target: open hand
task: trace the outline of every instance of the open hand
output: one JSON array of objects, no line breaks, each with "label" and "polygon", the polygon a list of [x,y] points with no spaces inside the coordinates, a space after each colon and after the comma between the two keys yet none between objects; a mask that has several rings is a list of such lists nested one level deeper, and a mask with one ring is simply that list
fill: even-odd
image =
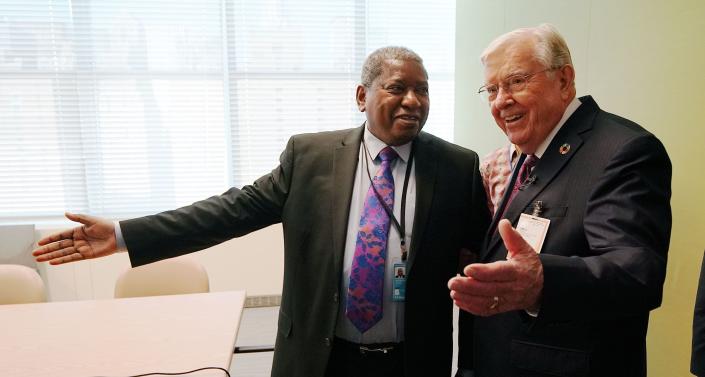
[{"label": "open hand", "polygon": [[526,310],[535,311],[539,308],[543,284],[543,267],[537,253],[533,249],[511,225],[508,220],[504,219],[498,223],[498,230],[508,251],[507,260],[484,264],[477,263],[466,266],[464,270],[466,277],[454,277],[449,281],[450,295],[456,305],[462,309],[477,315],[484,316],[515,310]]},{"label": "open hand", "polygon": [[38,263],[48,261],[53,265],[106,256],[115,253],[117,249],[114,226],[112,222],[102,218],[79,214],[66,213],[65,216],[69,219],[83,225],[55,233],[43,238],[38,241],[39,248],[35,249],[32,253]]}]

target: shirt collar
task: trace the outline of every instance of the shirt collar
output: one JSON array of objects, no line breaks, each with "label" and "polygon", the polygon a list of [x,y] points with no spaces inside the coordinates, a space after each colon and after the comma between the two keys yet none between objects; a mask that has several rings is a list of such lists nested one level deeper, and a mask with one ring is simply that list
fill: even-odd
[{"label": "shirt collar", "polygon": [[510,143],[507,147],[507,156],[509,163],[510,169],[513,169],[514,166],[517,161],[520,154],[516,146],[516,145]]},{"label": "shirt collar", "polygon": [[576,96],[569,104],[566,109],[562,117],[558,123],[551,132],[538,147],[535,154],[538,158],[541,158],[553,139],[560,129],[565,123],[570,116],[574,113],[581,104],[580,100]]},{"label": "shirt collar", "polygon": [[[388,145],[379,139],[375,136],[368,130],[367,126],[365,126],[363,135],[363,139],[367,147],[369,154],[373,160],[375,159],[381,150],[388,146]],[[407,143],[399,146],[391,146],[397,153],[400,159],[405,163],[407,162],[410,155],[411,150],[412,142]]]}]

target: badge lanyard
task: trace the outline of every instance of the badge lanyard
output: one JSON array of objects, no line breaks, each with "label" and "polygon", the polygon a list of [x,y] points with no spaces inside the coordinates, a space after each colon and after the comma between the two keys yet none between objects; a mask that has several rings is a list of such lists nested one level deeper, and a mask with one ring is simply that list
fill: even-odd
[{"label": "badge lanyard", "polygon": [[405,238],[405,221],[406,197],[413,159],[415,143],[412,143],[411,151],[408,160],[403,187],[401,207],[401,222],[393,215],[393,209],[388,206],[375,186],[369,170],[369,163],[367,157],[372,158],[363,139],[362,142],[365,153],[365,168],[372,188],[378,200],[391,220],[400,236],[400,240],[401,258],[402,262],[406,262],[408,255]]}]

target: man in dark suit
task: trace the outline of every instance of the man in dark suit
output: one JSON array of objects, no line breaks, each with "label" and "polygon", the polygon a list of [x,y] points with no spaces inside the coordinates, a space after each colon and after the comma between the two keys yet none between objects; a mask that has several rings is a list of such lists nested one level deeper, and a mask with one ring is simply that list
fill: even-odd
[{"label": "man in dark suit", "polygon": [[545,24],[534,28],[516,30],[494,40],[482,55],[486,84],[479,90],[487,96],[494,120],[524,154],[518,162],[505,196],[493,219],[478,264],[472,264],[463,269],[467,277],[452,278],[449,285],[453,299],[461,308],[476,315],[474,326],[475,377],[550,376],[646,376],[646,336],[649,312],[661,303],[671,225],[670,196],[671,163],[664,148],[657,138],[633,122],[601,110],[591,97],[575,98],[574,71],[566,43],[554,27]]},{"label": "man in dark suit", "polygon": [[[489,220],[476,153],[421,132],[429,111],[427,74],[420,57],[408,49],[391,47],[375,51],[366,59],[356,97],[359,110],[366,113],[366,125],[355,129],[293,136],[282,154],[279,166],[252,184],[179,209],[145,217],[113,223],[85,215],[66,215],[85,225],[39,240],[40,247],[34,253],[38,260],[56,264],[113,254],[123,239],[133,267],[198,250],[279,222],[283,224],[285,249],[284,280],[272,375],[289,377],[344,376],[450,376],[452,348],[452,302],[447,295],[446,281],[457,274],[460,249],[479,251]],[[379,289],[358,299],[358,287],[379,282]],[[405,278],[395,278],[394,268],[405,268]],[[372,222],[382,230],[368,233],[365,227]],[[378,266],[373,279],[368,265]],[[373,251],[380,253],[364,260]],[[369,184],[374,174],[374,188]]]},{"label": "man in dark suit", "polygon": [[704,253],[700,274],[694,311],[693,325],[691,363],[691,372],[695,375],[699,377],[705,376],[705,255]]}]

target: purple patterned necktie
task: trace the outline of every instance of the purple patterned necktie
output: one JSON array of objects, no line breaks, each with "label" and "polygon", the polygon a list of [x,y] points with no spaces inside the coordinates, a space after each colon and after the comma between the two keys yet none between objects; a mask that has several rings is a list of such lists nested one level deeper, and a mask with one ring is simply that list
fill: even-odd
[{"label": "purple patterned necktie", "polygon": [[509,206],[520,189],[522,185],[526,183],[529,177],[532,170],[539,160],[539,158],[532,154],[526,157],[518,173],[518,175],[509,198],[506,204],[503,209],[502,216],[499,218],[503,218],[506,211]]},{"label": "purple patterned necktie", "polygon": [[[371,184],[366,195],[360,221],[347,295],[346,315],[362,334],[382,319],[382,305],[385,263],[388,233],[390,226],[390,218],[378,199]],[[373,180],[373,185],[391,210],[394,202],[394,183],[391,166],[394,160],[398,155],[389,145],[379,153],[378,157],[382,162]]]}]

